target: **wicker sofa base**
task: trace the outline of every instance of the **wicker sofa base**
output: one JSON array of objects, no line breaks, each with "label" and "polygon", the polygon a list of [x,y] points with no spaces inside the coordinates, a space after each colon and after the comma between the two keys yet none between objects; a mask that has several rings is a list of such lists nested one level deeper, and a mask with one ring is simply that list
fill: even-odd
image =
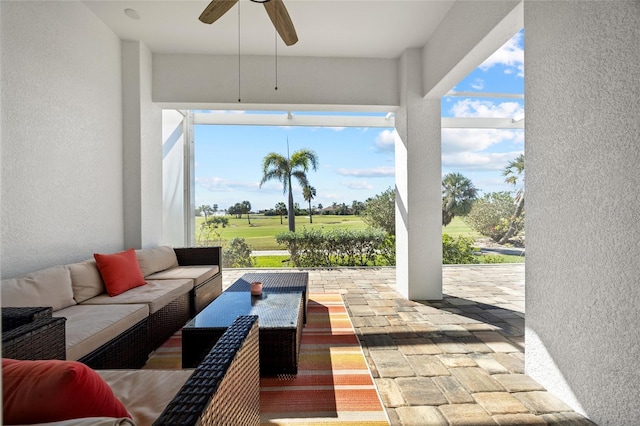
[{"label": "wicker sofa base", "polygon": [[147,353],[149,353],[157,348],[186,323],[190,318],[190,299],[191,297],[189,293],[185,293],[164,307],[149,316],[148,339],[148,348]]},{"label": "wicker sofa base", "polygon": [[92,352],[79,359],[79,361],[84,363],[94,369],[136,369],[142,367],[148,359],[148,338],[149,332],[148,319],[144,319],[134,326]]},{"label": "wicker sofa base", "polygon": [[192,292],[191,317],[193,317],[199,313],[222,293],[222,274],[219,273],[195,287]]}]

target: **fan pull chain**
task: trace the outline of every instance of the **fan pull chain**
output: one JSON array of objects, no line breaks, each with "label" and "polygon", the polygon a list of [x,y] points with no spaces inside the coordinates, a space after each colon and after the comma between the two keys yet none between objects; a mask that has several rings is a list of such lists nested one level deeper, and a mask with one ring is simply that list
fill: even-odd
[{"label": "fan pull chain", "polygon": [[277,92],[278,88],[278,48],[277,50],[278,42],[278,35],[277,30],[274,29],[275,37],[275,89]]},{"label": "fan pull chain", "polygon": [[241,47],[240,40],[241,42],[240,35],[240,21],[241,23],[240,16],[240,2],[238,2],[238,102],[241,102],[241,54],[240,45]]}]

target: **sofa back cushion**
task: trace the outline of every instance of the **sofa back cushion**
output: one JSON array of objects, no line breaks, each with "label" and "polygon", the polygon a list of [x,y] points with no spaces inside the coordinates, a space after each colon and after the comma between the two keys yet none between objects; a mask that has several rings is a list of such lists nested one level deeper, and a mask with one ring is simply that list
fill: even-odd
[{"label": "sofa back cushion", "polygon": [[165,246],[161,246],[153,248],[136,250],[139,264],[144,277],[146,277],[154,273],[178,266],[178,261],[175,252],[171,247]]},{"label": "sofa back cushion", "polygon": [[3,307],[51,307],[56,311],[76,304],[73,295],[70,273],[68,269],[63,266],[56,266],[30,273],[22,277],[2,280],[1,285],[1,299]]},{"label": "sofa back cushion", "polygon": [[80,303],[86,300],[99,295],[105,292],[105,286],[96,263],[95,260],[91,259],[83,262],[66,265],[70,272],[73,295],[76,302]]}]

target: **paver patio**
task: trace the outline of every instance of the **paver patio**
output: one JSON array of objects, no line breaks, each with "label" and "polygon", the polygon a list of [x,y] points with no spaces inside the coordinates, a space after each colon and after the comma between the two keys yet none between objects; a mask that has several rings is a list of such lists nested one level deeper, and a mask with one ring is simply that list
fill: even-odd
[{"label": "paver patio", "polygon": [[[395,291],[395,268],[363,268],[309,269],[309,292],[341,292],[392,425],[590,425],[594,424],[572,410],[524,373],[524,327],[525,319],[524,264],[443,266],[444,299],[440,301],[408,301]],[[256,269],[226,269],[223,274],[223,289],[227,287],[243,274]],[[286,271],[279,268],[273,272]]]}]

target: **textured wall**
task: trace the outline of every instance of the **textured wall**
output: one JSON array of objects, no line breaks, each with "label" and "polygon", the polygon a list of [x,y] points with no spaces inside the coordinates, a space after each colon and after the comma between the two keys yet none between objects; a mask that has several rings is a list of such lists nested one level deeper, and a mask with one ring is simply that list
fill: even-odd
[{"label": "textured wall", "polygon": [[638,333],[640,298],[640,259],[638,255],[640,198],[638,165],[640,161],[640,2],[527,2],[525,6],[527,212],[526,327],[526,370],[533,378],[600,425],[636,424],[640,416],[640,340]]},{"label": "textured wall", "polygon": [[[241,90],[240,95],[244,106],[252,104],[265,104],[286,109],[286,105],[325,105],[348,106],[358,105],[379,106],[384,111],[389,111],[388,107],[399,105],[397,85],[397,61],[392,59],[317,58],[303,57],[278,57],[278,91],[274,90],[275,84],[275,64],[273,56],[242,56]],[[234,106],[238,105],[238,56],[214,56],[200,55],[154,54],[153,63],[154,68],[153,87],[154,101],[160,103],[190,102]]]},{"label": "textured wall", "polygon": [[397,261],[396,274],[397,290],[404,296],[413,300],[433,300],[442,298],[442,291],[441,196],[441,108],[439,99],[426,99],[422,98],[421,63],[421,53],[419,49],[406,50],[400,60],[400,70],[401,106],[396,115],[396,126],[398,138],[395,145],[396,171],[396,257]]},{"label": "textured wall", "polygon": [[124,247],[144,248],[158,245],[162,239],[162,112],[151,100],[152,72],[152,54],[145,45],[137,41],[122,41],[123,104],[122,108],[124,121],[123,132],[124,168],[123,172],[125,184],[124,191]]},{"label": "textured wall", "polygon": [[122,141],[120,40],[79,2],[3,2],[0,29],[2,60],[1,96],[3,105],[1,116],[2,171],[1,194],[2,237],[1,242],[3,279],[52,265],[90,257],[93,252],[121,249],[123,240],[122,195]]}]

